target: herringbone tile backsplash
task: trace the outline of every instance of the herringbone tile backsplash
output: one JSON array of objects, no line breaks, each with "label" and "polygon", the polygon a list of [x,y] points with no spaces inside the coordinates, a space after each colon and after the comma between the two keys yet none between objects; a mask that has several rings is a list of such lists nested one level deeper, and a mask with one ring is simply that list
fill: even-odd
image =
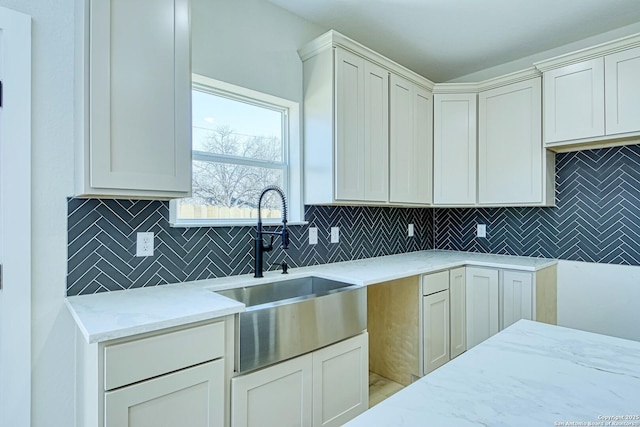
[{"label": "herringbone tile backsplash", "polygon": [[[68,263],[67,292],[69,296],[241,274],[252,272],[254,227],[223,227],[173,228],[168,225],[169,209],[168,202],[149,201],[84,199],[68,199]],[[422,209],[306,206],[305,217],[310,225],[290,227],[291,244],[286,252],[276,247],[273,252],[267,253],[264,260],[265,269],[276,269],[283,259],[292,267],[350,260],[426,249],[430,249],[433,240],[431,211]],[[153,231],[155,235],[155,254],[151,257],[135,257],[136,233],[140,231]],[[318,227],[319,239],[316,245],[308,245],[308,226]],[[340,243],[329,244],[331,226],[340,226]],[[409,222],[415,225],[415,237],[408,239],[406,230]]]},{"label": "herringbone tile backsplash", "polygon": [[[291,226],[291,246],[286,252],[276,249],[265,257],[265,269],[285,259],[293,267],[356,259],[432,248],[555,258],[606,263],[640,265],[640,145],[560,154],[556,156],[556,208],[428,209],[306,206],[305,219],[319,229],[318,245],[308,245],[308,226]],[[171,228],[168,224],[169,207],[167,202],[122,200],[70,199],[68,203],[68,261],[67,294],[75,295],[248,273],[252,271],[252,247],[253,227]],[[135,236],[137,231],[153,231],[155,235],[155,257],[135,257]],[[340,244],[329,244],[330,226],[340,226]],[[487,224],[487,238],[475,238],[476,223]],[[406,227],[410,222],[416,225],[416,238],[406,238]]]},{"label": "herringbone tile backsplash", "polygon": [[[640,265],[640,144],[621,147],[565,153],[556,155],[556,208],[546,208],[438,209],[434,210],[435,248],[442,249],[557,258],[571,260],[617,264]],[[477,223],[487,224],[487,238],[475,238]]]}]

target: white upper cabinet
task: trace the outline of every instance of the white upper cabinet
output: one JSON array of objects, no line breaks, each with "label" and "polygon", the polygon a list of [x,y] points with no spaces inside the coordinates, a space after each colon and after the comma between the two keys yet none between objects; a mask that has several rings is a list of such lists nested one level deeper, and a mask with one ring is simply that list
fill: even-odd
[{"label": "white upper cabinet", "polygon": [[640,47],[605,56],[605,84],[606,118],[606,133],[610,135],[640,131]]},{"label": "white upper cabinet", "polygon": [[390,201],[396,203],[429,205],[432,201],[432,132],[432,96],[429,91],[399,76],[391,74],[390,104]]},{"label": "white upper cabinet", "polygon": [[336,200],[386,202],[388,197],[388,80],[388,71],[356,55],[337,47],[335,51],[336,117],[335,123],[336,131],[336,139],[335,143],[336,157],[335,195]]},{"label": "white upper cabinet", "polygon": [[640,82],[637,76],[640,75],[640,35],[634,35],[534,64],[543,72],[544,88],[544,142],[548,148],[558,151],[570,151],[574,149],[635,143],[640,132]]},{"label": "white upper cabinet", "polygon": [[434,190],[433,199],[434,205],[472,205],[476,203],[476,157],[477,135],[477,93],[463,94],[458,93],[450,94],[435,93],[434,98],[434,142],[433,183]]},{"label": "white upper cabinet", "polygon": [[593,137],[604,135],[604,61],[599,58],[548,71],[544,75],[544,93],[545,103],[544,107],[545,143]]},{"label": "white upper cabinet", "polygon": [[86,196],[165,198],[189,196],[191,189],[191,85],[189,0],[95,0],[85,1],[83,62],[84,68],[81,103],[84,117],[76,154],[76,194]]},{"label": "white upper cabinet", "polygon": [[532,204],[540,204],[544,203],[542,190],[544,178],[543,172],[544,162],[541,134],[541,83],[540,77],[480,92],[479,97],[478,174],[478,200],[480,204],[503,205]]},{"label": "white upper cabinet", "polygon": [[[432,127],[430,82],[374,52],[334,31],[330,31],[299,49],[299,54],[303,61],[304,78],[304,183],[306,204],[327,204],[402,205],[429,204],[431,200],[431,141]],[[394,82],[400,80],[407,93],[400,93],[390,85],[390,73]],[[397,157],[396,146],[403,150]]]}]

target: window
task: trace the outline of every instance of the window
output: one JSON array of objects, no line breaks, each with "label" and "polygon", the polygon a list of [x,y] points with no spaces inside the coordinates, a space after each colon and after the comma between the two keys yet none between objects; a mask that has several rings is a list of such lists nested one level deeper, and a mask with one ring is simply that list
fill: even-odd
[{"label": "window", "polygon": [[[171,222],[173,226],[252,225],[256,223],[258,198],[263,188],[269,185],[279,185],[288,197],[289,222],[299,222],[302,218],[300,170],[299,107],[297,103],[193,74],[192,101],[192,148],[193,152],[192,197],[171,202]],[[280,223],[282,204],[277,194],[270,192],[265,195],[262,204],[262,217],[266,222]]]}]

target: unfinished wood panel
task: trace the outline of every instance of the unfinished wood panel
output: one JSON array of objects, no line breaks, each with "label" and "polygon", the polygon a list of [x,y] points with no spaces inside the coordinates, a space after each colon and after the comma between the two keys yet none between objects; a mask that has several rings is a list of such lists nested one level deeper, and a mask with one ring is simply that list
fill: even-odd
[{"label": "unfinished wood panel", "polygon": [[420,281],[418,276],[406,278],[369,286],[367,290],[368,294],[369,367],[371,371],[391,380],[406,386],[411,383],[411,375],[419,375],[419,315]]},{"label": "unfinished wood panel", "polygon": [[536,276],[536,320],[542,322],[557,325],[557,265],[553,265],[553,266],[537,271]]}]

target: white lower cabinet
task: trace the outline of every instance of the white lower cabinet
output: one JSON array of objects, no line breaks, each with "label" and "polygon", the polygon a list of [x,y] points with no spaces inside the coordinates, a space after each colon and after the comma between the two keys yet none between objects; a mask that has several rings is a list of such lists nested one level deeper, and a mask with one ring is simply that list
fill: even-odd
[{"label": "white lower cabinet", "polygon": [[233,378],[231,386],[232,403],[231,414],[231,422],[233,427],[274,427],[295,426],[308,427],[312,426],[312,354],[307,354],[246,375]]},{"label": "white lower cabinet", "polygon": [[450,360],[449,301],[449,291],[448,289],[423,297],[423,320],[424,340],[425,374],[430,372],[443,365]]},{"label": "white lower cabinet", "polygon": [[357,336],[313,352],[251,373],[233,378],[231,386],[232,414],[231,422],[233,427],[339,426],[368,409],[368,336],[366,332]]},{"label": "white lower cabinet", "polygon": [[215,427],[222,427],[224,423],[224,363],[222,359],[207,363],[105,393],[105,427],[160,427],[164,426]]},{"label": "white lower cabinet", "polygon": [[313,427],[320,427],[340,426],[368,409],[368,334],[364,333],[356,337],[319,350],[313,353]]},{"label": "white lower cabinet", "polygon": [[490,337],[499,331],[499,287],[498,270],[472,267],[466,267],[466,332],[467,350]]},{"label": "white lower cabinet", "polygon": [[500,293],[501,299],[500,308],[500,328],[501,330],[521,319],[534,320],[533,309],[533,278],[531,273],[511,271],[506,270],[502,272],[501,289]]},{"label": "white lower cabinet", "polygon": [[466,293],[465,284],[465,277],[466,271],[465,267],[460,267],[449,271],[449,289],[450,311],[450,358],[452,359],[463,353],[466,349],[466,308],[465,297]]}]

